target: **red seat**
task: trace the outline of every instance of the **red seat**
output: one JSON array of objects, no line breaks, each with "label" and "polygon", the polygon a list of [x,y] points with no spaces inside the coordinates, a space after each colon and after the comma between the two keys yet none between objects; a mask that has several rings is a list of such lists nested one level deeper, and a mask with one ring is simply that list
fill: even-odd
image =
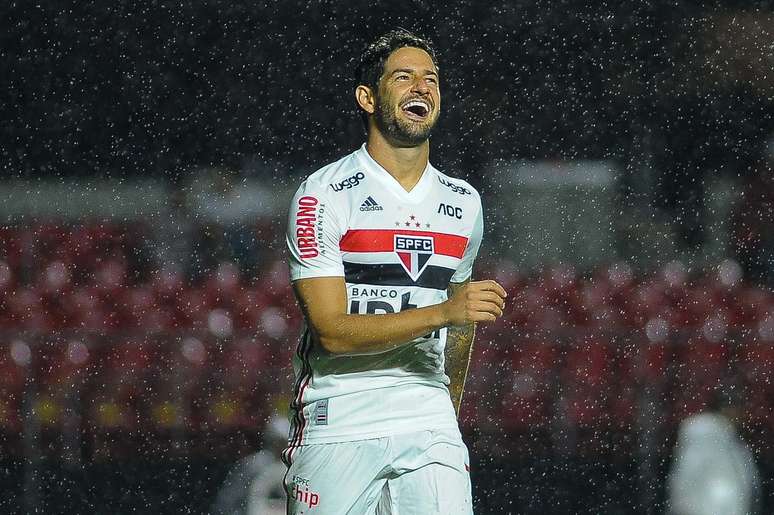
[{"label": "red seat", "polygon": [[264,310],[270,303],[270,297],[259,287],[252,287],[243,289],[237,293],[234,302],[234,317],[237,329],[253,329],[259,327]]},{"label": "red seat", "polygon": [[712,286],[705,283],[700,284],[696,284],[675,295],[675,315],[672,322],[681,327],[695,327],[700,325],[709,317],[716,312],[721,303],[720,300]]},{"label": "red seat", "polygon": [[625,383],[637,387],[662,385],[667,381],[672,357],[672,345],[663,340],[653,341],[640,337],[628,339],[628,345],[622,347],[618,364],[618,378]]},{"label": "red seat", "polygon": [[21,232],[24,232],[16,227],[6,226],[0,226],[0,259],[8,264],[11,270],[18,274],[20,270],[24,252],[23,251]]},{"label": "red seat", "polygon": [[609,283],[603,280],[596,280],[592,281],[585,281],[579,284],[577,290],[570,300],[573,305],[573,310],[575,314],[574,320],[576,325],[581,325],[592,324],[597,317],[596,314],[601,313],[611,308],[612,294],[612,289]]},{"label": "red seat", "polygon": [[257,339],[243,338],[222,342],[213,347],[212,367],[202,395],[203,401],[201,416],[203,423],[218,430],[241,427],[248,428],[259,427],[261,418],[268,410],[267,400],[271,392],[275,392],[289,381],[285,376],[280,377],[287,369],[281,371],[271,365],[271,348],[259,335]]},{"label": "red seat", "polygon": [[176,310],[182,327],[187,328],[205,329],[207,325],[207,319],[210,309],[207,296],[201,289],[192,288],[184,290],[177,296],[176,303],[177,301]]},{"label": "red seat", "polygon": [[185,336],[178,338],[160,336],[152,342],[153,359],[148,365],[146,381],[149,390],[139,403],[138,408],[146,429],[158,437],[164,439],[186,435],[197,426],[197,403],[201,401],[200,396],[202,385],[206,380],[211,362],[212,351],[206,340],[192,336]]},{"label": "red seat", "polygon": [[101,262],[95,269],[93,275],[93,284],[98,288],[108,293],[113,293],[125,286],[127,281],[128,267],[126,260],[122,257],[114,257]]},{"label": "red seat", "polygon": [[6,292],[12,291],[16,283],[16,275],[9,262],[0,258],[0,294],[4,294]]},{"label": "red seat", "polygon": [[67,245],[69,228],[63,224],[52,222],[46,222],[32,227],[30,231],[35,255],[40,259],[45,261],[67,258],[69,245]]},{"label": "red seat", "polygon": [[137,426],[138,418],[137,406],[140,397],[146,393],[147,370],[152,357],[145,345],[136,341],[108,340],[95,350],[94,365],[88,377],[83,402],[85,408],[86,426],[89,430],[97,432],[107,432],[133,429]]},{"label": "red seat", "polygon": [[52,331],[56,326],[56,322],[50,311],[45,304],[45,299],[41,293],[33,288],[19,288],[6,297],[6,304],[8,311],[7,315],[12,325],[18,329],[39,332]]},{"label": "red seat", "polygon": [[749,327],[753,326],[774,314],[774,297],[760,287],[748,286],[740,288],[736,295],[727,303],[727,308],[731,316],[729,323],[735,327]]},{"label": "red seat", "polygon": [[[647,321],[665,313],[669,313],[671,309],[671,305],[670,300],[665,291],[663,285],[653,282],[645,282],[638,285],[631,293],[631,297],[627,298],[619,298],[626,322],[631,327],[643,327]],[[667,319],[672,320],[670,315]]]},{"label": "red seat", "polygon": [[151,287],[142,285],[116,292],[117,300],[115,307],[115,311],[122,327],[137,329],[142,329],[148,332],[162,332],[174,329],[176,320],[176,306],[163,303],[159,301]]},{"label": "red seat", "polygon": [[511,352],[511,374],[508,381],[503,380],[504,391],[501,399],[502,423],[505,428],[515,430],[528,430],[546,426],[551,418],[553,406],[553,391],[558,361],[558,351],[555,345],[549,342],[538,340],[516,342]]},{"label": "red seat", "polygon": [[464,400],[460,420],[464,420],[467,428],[472,428],[476,420],[480,420],[482,424],[499,422],[501,416],[499,402],[503,386],[503,377],[511,377],[512,369],[510,358],[512,349],[519,345],[519,340],[508,336],[515,333],[503,324],[498,326],[492,324],[478,326],[465,386]]},{"label": "red seat", "polygon": [[718,382],[727,375],[730,354],[728,344],[724,341],[713,342],[709,340],[702,334],[693,334],[687,342],[676,346],[677,378],[682,384],[702,382]]},{"label": "red seat", "polygon": [[14,435],[21,436],[22,405],[24,398],[25,389],[33,357],[33,352],[29,344],[21,339],[0,342],[0,434],[5,434],[6,438],[0,439],[0,446]]},{"label": "red seat", "polygon": [[72,267],[71,263],[60,260],[56,260],[46,263],[40,271],[36,280],[36,290],[43,296],[49,297],[59,295],[67,291],[71,288],[73,282],[72,273]]},{"label": "red seat", "polygon": [[183,291],[186,287],[184,274],[182,269],[174,263],[164,263],[161,268],[153,273],[151,279],[150,284],[156,296],[160,299],[168,300],[173,299]]},{"label": "red seat", "polygon": [[745,404],[744,408],[747,419],[754,424],[770,426],[774,421],[771,411],[771,400],[774,395],[774,384],[771,379],[772,370],[774,370],[774,343],[761,341],[756,338],[751,338],[742,345],[738,353],[739,364],[738,368],[739,372],[738,377],[744,389],[745,399]]},{"label": "red seat", "polygon": [[72,405],[73,400],[80,398],[91,357],[88,341],[78,338],[62,338],[52,334],[35,342],[32,363],[35,378],[33,394],[29,401],[31,405],[31,412],[43,433],[44,440],[54,443],[59,441],[58,435],[65,431],[72,431],[73,417],[79,410]]},{"label": "red seat", "polygon": [[220,262],[212,274],[205,282],[204,290],[210,305],[217,306],[230,306],[234,298],[239,295],[243,288],[240,279],[240,271],[237,265],[232,262]]},{"label": "red seat", "polygon": [[607,403],[611,393],[611,375],[612,355],[609,344],[604,337],[592,333],[578,335],[570,345],[561,375],[567,402],[567,416],[571,423],[581,427],[591,427],[606,423],[608,414]]},{"label": "red seat", "polygon": [[729,365],[730,354],[728,344],[724,341],[710,341],[704,335],[706,329],[699,328],[694,334],[688,336],[686,342],[675,344],[675,356],[674,379],[672,384],[671,409],[671,415],[675,424],[686,417],[704,410],[711,399],[714,391],[718,386],[726,383],[731,376]]},{"label": "red seat", "polygon": [[609,370],[612,358],[610,347],[606,337],[592,333],[575,337],[568,349],[564,368],[562,372],[563,382],[573,387],[583,384],[593,386],[602,385],[610,378]]}]

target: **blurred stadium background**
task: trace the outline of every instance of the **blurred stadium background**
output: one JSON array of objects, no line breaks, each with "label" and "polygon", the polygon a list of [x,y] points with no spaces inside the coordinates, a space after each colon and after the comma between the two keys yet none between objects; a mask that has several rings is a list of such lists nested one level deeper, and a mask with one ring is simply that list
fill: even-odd
[{"label": "blurred stadium background", "polygon": [[289,363],[301,319],[288,285],[282,242],[287,201],[304,175],[358,146],[364,136],[351,96],[350,61],[372,37],[399,24],[430,36],[440,52],[445,111],[433,141],[432,160],[440,168],[470,181],[483,193],[488,225],[476,275],[496,277],[508,288],[510,305],[503,322],[479,332],[461,422],[472,452],[477,513],[656,514],[665,510],[665,483],[678,422],[703,409],[717,386],[735,390],[743,402],[741,430],[762,472],[763,514],[774,511],[772,367],[774,363],[774,138],[773,10],[770,2],[681,0],[601,4],[577,1],[252,2],[211,0],[186,4],[161,2],[5,3],[0,9],[0,408],[0,510],[4,513],[205,513],[231,464],[259,448],[264,421],[287,403]]}]

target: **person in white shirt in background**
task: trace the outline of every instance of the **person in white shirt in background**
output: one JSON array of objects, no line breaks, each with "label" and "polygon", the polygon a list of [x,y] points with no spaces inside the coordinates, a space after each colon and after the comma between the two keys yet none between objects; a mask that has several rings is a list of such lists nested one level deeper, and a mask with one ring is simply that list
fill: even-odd
[{"label": "person in white shirt in background", "polygon": [[281,458],[281,454],[287,443],[287,437],[290,427],[287,417],[274,415],[266,424],[262,450],[240,460],[228,474],[211,509],[212,515],[281,515],[285,514],[286,497],[283,483],[286,467]]},{"label": "person in white shirt in background", "polygon": [[737,432],[736,424],[739,414],[738,405],[728,391],[717,390],[706,411],[686,418],[680,425],[667,487],[669,515],[754,515],[759,513],[760,493],[759,475],[753,455]]}]

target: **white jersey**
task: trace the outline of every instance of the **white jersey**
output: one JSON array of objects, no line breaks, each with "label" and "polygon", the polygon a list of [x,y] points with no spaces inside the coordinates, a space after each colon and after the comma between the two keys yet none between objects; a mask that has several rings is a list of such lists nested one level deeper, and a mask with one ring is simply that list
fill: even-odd
[{"label": "white jersey", "polygon": [[[444,302],[449,282],[462,282],[470,278],[472,265],[479,248],[484,224],[479,194],[465,181],[447,176],[428,164],[416,186],[409,193],[371,157],[364,147],[310,175],[299,188],[290,207],[287,242],[290,253],[291,280],[338,275],[346,280],[348,312],[363,314],[391,313]],[[457,422],[448,391],[449,378],[444,374],[445,329],[441,329],[387,352],[364,355],[335,355],[324,350],[305,326],[294,360],[295,386],[291,407],[292,423],[288,453],[302,444],[339,442],[373,438],[426,429],[457,429]]]}]

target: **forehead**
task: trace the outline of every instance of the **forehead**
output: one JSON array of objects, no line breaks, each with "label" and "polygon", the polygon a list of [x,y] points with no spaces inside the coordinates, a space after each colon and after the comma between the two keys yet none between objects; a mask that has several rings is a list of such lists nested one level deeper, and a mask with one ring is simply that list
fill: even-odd
[{"label": "forehead", "polygon": [[430,55],[425,51],[421,49],[413,47],[402,47],[392,52],[385,62],[384,69],[385,76],[398,69],[408,69],[420,71],[429,70],[437,73],[437,70]]}]

